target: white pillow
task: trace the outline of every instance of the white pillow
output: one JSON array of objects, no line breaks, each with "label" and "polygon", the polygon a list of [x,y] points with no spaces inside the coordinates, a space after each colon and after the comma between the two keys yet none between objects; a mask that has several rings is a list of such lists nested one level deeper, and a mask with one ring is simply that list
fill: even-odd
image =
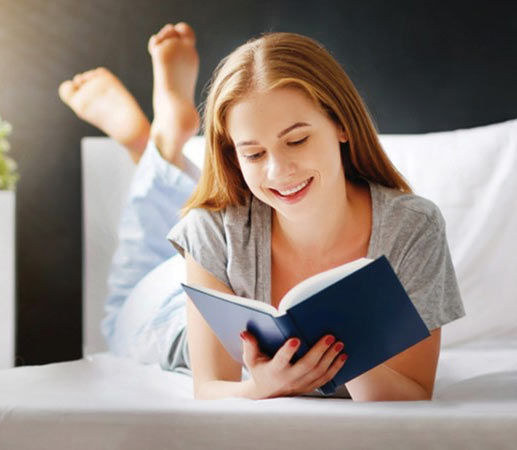
[{"label": "white pillow", "polygon": [[[389,157],[410,184],[415,193],[431,200],[439,207],[447,223],[447,233],[449,245],[467,315],[463,318],[446,325],[442,330],[442,346],[447,347],[474,342],[495,345],[512,340],[517,341],[517,288],[514,281],[517,277],[517,166],[517,120],[511,120],[502,123],[454,131],[400,135],[380,135],[380,139]],[[190,140],[185,149],[186,155],[201,167],[204,150],[204,137],[197,136]]]}]

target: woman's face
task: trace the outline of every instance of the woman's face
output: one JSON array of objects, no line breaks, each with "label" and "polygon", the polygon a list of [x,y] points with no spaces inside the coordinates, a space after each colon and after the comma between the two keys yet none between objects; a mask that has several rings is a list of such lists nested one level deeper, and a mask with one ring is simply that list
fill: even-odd
[{"label": "woman's face", "polygon": [[337,125],[304,93],[298,89],[289,87],[282,87],[260,93],[253,93],[231,107],[227,116],[228,131],[234,145],[243,176],[249,188],[254,195],[287,218],[300,218],[330,204],[336,195],[341,196],[346,186],[340,154],[340,143],[347,140],[344,131]]}]

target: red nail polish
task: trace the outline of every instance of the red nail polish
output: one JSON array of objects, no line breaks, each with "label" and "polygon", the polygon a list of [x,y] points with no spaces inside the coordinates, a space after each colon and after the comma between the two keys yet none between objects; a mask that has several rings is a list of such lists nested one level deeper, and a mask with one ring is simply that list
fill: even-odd
[{"label": "red nail polish", "polygon": [[332,336],[330,336],[326,338],[325,343],[327,345],[331,345],[335,340],[336,339]]},{"label": "red nail polish", "polygon": [[342,361],[346,361],[348,359],[348,355],[347,354],[344,354],[340,355],[340,360]]},{"label": "red nail polish", "polygon": [[293,347],[294,347],[298,346],[299,342],[299,340],[298,339],[294,339],[290,342],[290,346]]},{"label": "red nail polish", "polygon": [[243,330],[240,334],[241,339],[245,341],[246,341],[246,338],[244,333]]}]

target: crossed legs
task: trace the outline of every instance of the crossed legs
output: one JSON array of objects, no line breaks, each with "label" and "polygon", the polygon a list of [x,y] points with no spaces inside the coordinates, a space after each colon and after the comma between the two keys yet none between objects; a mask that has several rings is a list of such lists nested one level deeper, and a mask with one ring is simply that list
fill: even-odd
[{"label": "crossed legs", "polygon": [[[181,338],[185,323],[179,282],[171,281],[165,291],[159,293],[151,288],[157,284],[148,280],[158,277],[175,252],[164,236],[179,218],[178,211],[195,186],[195,181],[183,173],[184,163],[182,148],[185,142],[198,131],[200,119],[194,103],[194,94],[199,64],[194,32],[186,23],[179,23],[175,25],[168,24],[149,39],[148,47],[153,67],[153,122],[150,123],[135,99],[116,76],[104,67],[82,73],[62,83],[59,88],[60,97],[81,119],[95,126],[126,147],[133,161],[138,164],[132,184],[129,198],[122,215],[118,246],[113,258],[108,281],[110,291],[105,306],[106,313],[101,326],[111,352],[134,357],[142,362],[155,362],[161,352],[164,358],[170,358],[170,347]],[[156,146],[162,158],[153,158],[152,148],[145,152],[150,141]],[[151,291],[142,292],[141,286],[147,286]]]}]

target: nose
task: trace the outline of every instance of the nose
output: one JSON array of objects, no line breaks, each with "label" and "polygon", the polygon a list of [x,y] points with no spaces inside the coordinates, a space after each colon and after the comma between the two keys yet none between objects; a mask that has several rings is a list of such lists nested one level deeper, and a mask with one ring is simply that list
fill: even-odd
[{"label": "nose", "polygon": [[287,179],[288,177],[296,172],[296,166],[295,162],[290,159],[284,152],[271,152],[268,161],[268,177],[270,180],[281,179]]}]

